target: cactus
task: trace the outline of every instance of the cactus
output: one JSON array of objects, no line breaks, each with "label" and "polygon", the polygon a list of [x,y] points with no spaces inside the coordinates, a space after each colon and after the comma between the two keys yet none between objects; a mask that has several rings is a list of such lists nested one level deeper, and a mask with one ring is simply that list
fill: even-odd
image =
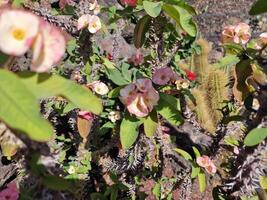
[{"label": "cactus", "polygon": [[203,128],[207,130],[208,132],[213,133],[216,131],[216,127],[218,123],[222,120],[223,116],[220,110],[223,106],[223,102],[228,99],[229,88],[227,86],[228,80],[228,76],[223,70],[217,69],[211,66],[208,62],[208,54],[210,50],[210,47],[207,41],[201,39],[197,42],[201,47],[202,53],[194,57],[195,63],[198,63],[196,70],[198,76],[198,80],[200,84],[197,88],[192,91],[193,96],[194,95],[196,102],[194,109],[197,115],[198,120]]}]

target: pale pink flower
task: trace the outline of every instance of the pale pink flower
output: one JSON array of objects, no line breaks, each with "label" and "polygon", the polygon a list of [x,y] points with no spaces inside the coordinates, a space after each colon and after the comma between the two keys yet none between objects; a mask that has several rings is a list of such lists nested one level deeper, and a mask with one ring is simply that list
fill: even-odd
[{"label": "pale pink flower", "polygon": [[196,161],[197,161],[197,163],[199,166],[204,168],[210,165],[211,163],[211,161],[209,157],[205,155],[204,156],[198,157]]},{"label": "pale pink flower", "polygon": [[143,64],[144,60],[144,58],[143,54],[142,54],[140,49],[137,49],[136,53],[129,58],[128,61],[130,63],[132,63],[136,66]]},{"label": "pale pink flower", "polygon": [[100,81],[95,81],[93,82],[89,84],[88,83],[88,87],[89,87],[95,92],[100,95],[104,95],[108,93],[109,91],[109,90],[106,84]]},{"label": "pale pink flower", "polygon": [[94,10],[98,4],[97,1],[98,0],[92,0],[92,3],[89,3],[89,10]]},{"label": "pale pink flower", "polygon": [[57,28],[52,26],[46,22],[43,21],[41,24],[40,31],[35,41],[33,48],[33,57],[31,69],[34,71],[39,72],[45,72],[49,70],[52,66],[58,63],[64,54],[66,47],[66,41],[64,36],[62,32]]},{"label": "pale pink flower", "polygon": [[15,200],[19,199],[19,191],[18,189],[15,181],[11,182],[7,185],[7,188],[6,188],[1,191],[0,192],[0,200]]},{"label": "pale pink flower", "polygon": [[210,163],[210,165],[206,167],[205,168],[206,171],[210,174],[215,174],[217,170],[216,166],[212,163]]},{"label": "pale pink flower", "polygon": [[108,119],[112,120],[110,121],[114,123],[115,121],[116,123],[116,121],[121,119],[121,116],[119,111],[111,111],[108,115]]},{"label": "pale pink flower", "polygon": [[233,42],[237,44],[246,44],[249,40],[251,36],[250,29],[249,25],[248,25],[245,23],[239,23],[235,26],[226,26],[223,31],[222,34],[222,39],[223,43],[228,43]]},{"label": "pale pink flower", "polygon": [[251,36],[250,29],[249,25],[245,23],[240,23],[236,25],[235,30],[234,42],[239,44],[240,43],[245,44],[249,41]]},{"label": "pale pink flower", "polygon": [[216,168],[216,167],[213,162],[212,162],[208,156],[204,155],[205,156],[198,157],[197,160],[197,164],[201,167],[202,167],[210,174],[215,174],[217,169]]},{"label": "pale pink flower", "polygon": [[235,35],[235,26],[231,26],[233,25],[230,26],[226,26],[223,31],[222,34],[222,42],[224,43],[228,43],[233,42],[233,39]]},{"label": "pale pink flower", "polygon": [[129,112],[137,116],[138,117],[144,117],[148,115],[153,109],[156,104],[157,106],[157,103],[159,99],[159,95],[157,91],[153,88],[151,80],[147,79],[139,79],[134,83],[130,84],[123,88],[120,92],[120,99],[122,102],[127,108]]},{"label": "pale pink flower", "polygon": [[39,18],[33,14],[22,10],[5,8],[0,11],[0,49],[3,53],[15,56],[20,56],[26,53],[32,45],[37,34],[39,30]]},{"label": "pale pink flower", "polygon": [[240,153],[239,148],[236,146],[235,145],[233,152],[237,155]]},{"label": "pale pink flower", "polygon": [[88,121],[91,121],[93,118],[93,114],[91,112],[85,111],[79,111],[78,113],[78,117],[79,117]]},{"label": "pale pink flower", "polygon": [[0,6],[3,6],[8,4],[9,2],[9,0],[0,0]]},{"label": "pale pink flower", "polygon": [[98,4],[97,4],[93,12],[95,14],[93,15],[98,15],[99,14],[101,10],[101,6]]},{"label": "pale pink flower", "polygon": [[263,46],[267,44],[267,32],[263,33],[260,34],[258,39],[255,45],[255,48],[259,50],[262,48],[263,48]]},{"label": "pale pink flower", "polygon": [[162,68],[156,69],[153,75],[152,81],[156,84],[161,85],[166,85],[170,80],[171,82],[171,78],[175,75],[174,74],[171,68],[167,67]]},{"label": "pale pink flower", "polygon": [[80,30],[84,28],[88,27],[89,23],[89,22],[91,15],[87,14],[82,15],[80,18],[79,16],[78,22],[77,29]]},{"label": "pale pink flower", "polygon": [[93,34],[100,30],[101,28],[101,22],[99,17],[94,15],[91,15],[89,18],[88,24],[88,28],[89,32]]}]

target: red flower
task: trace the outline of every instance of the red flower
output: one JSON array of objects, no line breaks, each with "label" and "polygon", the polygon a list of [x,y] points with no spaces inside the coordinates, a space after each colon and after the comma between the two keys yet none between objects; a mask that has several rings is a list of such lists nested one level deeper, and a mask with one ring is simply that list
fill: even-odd
[{"label": "red flower", "polygon": [[125,5],[132,7],[135,7],[137,4],[137,0],[121,0],[121,2],[124,6]]},{"label": "red flower", "polygon": [[196,74],[194,72],[187,70],[186,73],[187,78],[191,81],[194,81],[196,78]]}]

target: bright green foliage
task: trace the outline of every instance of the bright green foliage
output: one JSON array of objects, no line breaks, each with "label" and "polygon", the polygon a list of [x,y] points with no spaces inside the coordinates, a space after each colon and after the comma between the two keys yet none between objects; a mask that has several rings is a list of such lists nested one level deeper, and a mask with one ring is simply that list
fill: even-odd
[{"label": "bright green foliage", "polygon": [[251,130],[246,137],[244,141],[244,144],[247,146],[254,146],[260,143],[265,140],[266,137],[267,139],[267,128],[256,128],[252,130]]},{"label": "bright green foliage", "polygon": [[158,120],[157,113],[154,109],[150,114],[144,121],[144,130],[147,137],[152,137],[155,133],[157,129],[158,125]]},{"label": "bright green foliage", "polygon": [[133,117],[128,114],[126,114],[126,115],[122,121],[120,127],[120,140],[123,148],[127,149],[131,147],[134,143],[136,140],[138,136],[139,131],[140,121],[136,118]]},{"label": "bright green foliage", "polygon": [[163,3],[159,2],[143,1],[143,4],[144,8],[148,15],[150,15],[150,16],[155,18],[156,17],[160,14],[161,10],[161,4]]},{"label": "bright green foliage", "polygon": [[0,101],[1,106],[0,109],[0,117],[6,124],[12,128],[27,134],[31,139],[39,141],[46,141],[52,138],[53,131],[52,126],[44,119],[41,116],[39,112],[38,102],[37,100],[30,90],[26,87],[21,79],[11,72],[3,70],[0,70],[0,92],[1,96]]}]

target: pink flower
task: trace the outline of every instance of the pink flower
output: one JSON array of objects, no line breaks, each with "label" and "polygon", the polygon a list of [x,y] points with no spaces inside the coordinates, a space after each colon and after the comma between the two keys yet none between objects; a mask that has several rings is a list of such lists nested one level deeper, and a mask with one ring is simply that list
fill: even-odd
[{"label": "pink flower", "polygon": [[18,189],[15,181],[11,182],[7,185],[7,188],[6,188],[1,191],[0,192],[0,200],[15,200],[19,199],[19,191]]},{"label": "pink flower", "polygon": [[0,0],[0,6],[3,6],[9,3],[9,0]]},{"label": "pink flower", "polygon": [[216,167],[213,162],[212,162],[208,156],[204,155],[205,156],[198,157],[197,160],[197,164],[201,167],[202,167],[210,174],[215,174],[217,169],[216,168]]},{"label": "pink flower", "polygon": [[205,155],[197,158],[197,163],[199,166],[204,168],[209,166],[211,163],[211,161],[209,157]]},{"label": "pink flower", "polygon": [[91,0],[94,2],[90,3],[89,4],[89,10],[94,10],[97,6],[98,5],[97,0]]},{"label": "pink flower", "polygon": [[21,10],[15,9],[5,8],[0,11],[0,49],[3,53],[15,56],[20,56],[26,53],[30,48],[33,43],[35,38],[38,33],[39,29],[39,18],[32,13]]},{"label": "pink flower", "polygon": [[88,121],[89,121],[93,120],[93,114],[91,112],[85,111],[79,111],[78,114],[79,117]]},{"label": "pink flower", "polygon": [[128,60],[129,63],[132,63],[136,66],[140,65],[144,62],[144,58],[143,54],[142,54],[140,49],[137,49],[136,53],[130,58]]},{"label": "pink flower", "polygon": [[159,99],[159,95],[157,91],[153,88],[151,80],[147,79],[139,79],[134,83],[130,84],[123,88],[120,92],[120,99],[122,102],[127,108],[129,112],[137,116],[138,117],[144,117],[148,115],[153,109],[156,104],[157,106],[157,103]]},{"label": "pink flower", "polygon": [[66,45],[66,41],[64,36],[62,32],[57,28],[52,26],[46,22],[42,21],[39,34],[38,35],[35,41],[33,48],[33,57],[31,69],[34,71],[39,72],[43,72],[47,71],[54,65],[58,63],[64,54],[65,53]]},{"label": "pink flower", "polygon": [[162,68],[156,69],[153,75],[153,78],[152,79],[155,84],[162,85],[166,85],[170,80],[171,82],[171,79],[174,75],[174,73],[171,68],[167,67]]},{"label": "pink flower", "polygon": [[246,44],[249,40],[251,36],[250,31],[250,26],[244,23],[239,23],[235,26],[226,26],[223,31],[222,34],[222,39],[223,43],[228,43],[233,42],[239,44]]},{"label": "pink flower", "polygon": [[262,32],[259,36],[259,38],[256,43],[255,46],[256,49],[261,50],[259,49],[263,48],[263,46],[267,44],[267,32],[263,33]]},{"label": "pink flower", "polygon": [[100,95],[104,95],[108,93],[109,91],[109,90],[106,84],[100,81],[95,81],[93,82],[89,84],[88,83],[88,87],[89,87],[95,92]]},{"label": "pink flower", "polygon": [[121,2],[124,6],[125,5],[132,7],[135,7],[137,4],[137,0],[121,0]]}]

